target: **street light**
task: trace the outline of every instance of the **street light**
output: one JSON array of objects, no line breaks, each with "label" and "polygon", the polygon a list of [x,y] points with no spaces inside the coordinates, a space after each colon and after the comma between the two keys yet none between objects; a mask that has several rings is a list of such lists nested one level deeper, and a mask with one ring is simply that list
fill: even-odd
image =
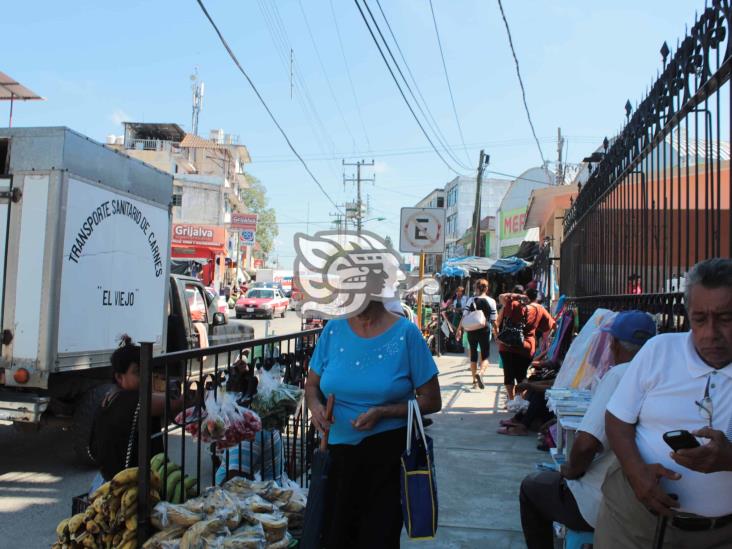
[{"label": "street light", "polygon": [[371,221],[384,221],[387,219],[384,217],[373,217],[375,218],[370,218],[362,221],[362,223],[365,223]]}]

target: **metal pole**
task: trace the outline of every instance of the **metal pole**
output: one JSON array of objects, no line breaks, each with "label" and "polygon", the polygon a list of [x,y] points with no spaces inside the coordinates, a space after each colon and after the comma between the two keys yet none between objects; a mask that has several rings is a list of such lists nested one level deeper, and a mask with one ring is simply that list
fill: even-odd
[{"label": "metal pole", "polygon": [[[417,308],[417,313],[418,325],[421,331],[422,327],[422,317],[423,309],[422,311],[423,301],[423,292],[422,288],[418,291]],[[420,282],[424,277],[425,261],[425,254],[420,252],[419,278]]]},{"label": "metal pole", "polygon": [[138,523],[137,532],[138,548],[148,538],[150,509],[149,500],[150,487],[151,431],[152,376],[153,343],[141,343],[140,378],[138,427],[138,488],[137,517]]},{"label": "metal pole", "polygon": [[12,127],[13,106],[14,102],[14,95],[11,91],[10,102],[9,121],[9,127]]}]

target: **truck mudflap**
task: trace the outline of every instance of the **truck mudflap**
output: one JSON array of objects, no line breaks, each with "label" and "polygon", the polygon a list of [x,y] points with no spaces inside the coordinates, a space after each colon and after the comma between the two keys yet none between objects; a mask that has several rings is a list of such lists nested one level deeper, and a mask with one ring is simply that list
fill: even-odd
[{"label": "truck mudflap", "polygon": [[0,391],[0,420],[35,423],[39,422],[48,405],[51,398],[34,394],[21,393],[13,391]]}]

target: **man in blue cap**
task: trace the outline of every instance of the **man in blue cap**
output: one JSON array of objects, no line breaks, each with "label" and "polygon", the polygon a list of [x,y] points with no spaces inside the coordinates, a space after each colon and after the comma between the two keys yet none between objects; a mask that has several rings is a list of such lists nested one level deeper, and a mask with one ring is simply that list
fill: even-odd
[{"label": "man in blue cap", "polygon": [[558,472],[544,471],[528,475],[522,482],[520,492],[521,522],[528,549],[554,549],[552,522],[559,522],[573,530],[590,532],[594,529],[602,496],[601,487],[607,471],[614,458],[605,433],[605,413],[608,402],[625,373],[629,363],[644,344],[657,333],[653,317],[639,310],[619,312],[610,324],[601,329],[612,336],[611,349],[614,366],[605,375],[596,388],[590,405],[581,423],[568,460]]}]

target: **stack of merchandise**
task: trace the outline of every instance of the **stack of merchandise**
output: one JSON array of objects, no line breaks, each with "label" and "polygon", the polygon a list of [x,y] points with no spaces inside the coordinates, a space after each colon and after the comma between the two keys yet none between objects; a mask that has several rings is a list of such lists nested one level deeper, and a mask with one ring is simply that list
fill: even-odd
[{"label": "stack of merchandise", "polygon": [[[57,541],[51,549],[72,548],[96,548],[135,549],[137,545],[137,512],[138,490],[137,486],[139,469],[136,467],[123,470],[95,491],[90,498],[91,503],[85,511],[60,522],[56,529]],[[160,479],[153,473],[152,480],[151,504],[160,501],[158,490],[160,485]]]},{"label": "stack of merchandise", "polygon": [[183,504],[157,503],[150,518],[153,524],[159,531],[142,546],[146,549],[204,549],[214,547],[224,549],[244,548],[261,549],[284,549],[295,543],[294,539],[301,533],[307,498],[306,492],[297,485],[287,480],[283,488],[273,481],[259,482],[237,477],[228,481],[221,487],[209,487],[200,496],[189,500]]}]

